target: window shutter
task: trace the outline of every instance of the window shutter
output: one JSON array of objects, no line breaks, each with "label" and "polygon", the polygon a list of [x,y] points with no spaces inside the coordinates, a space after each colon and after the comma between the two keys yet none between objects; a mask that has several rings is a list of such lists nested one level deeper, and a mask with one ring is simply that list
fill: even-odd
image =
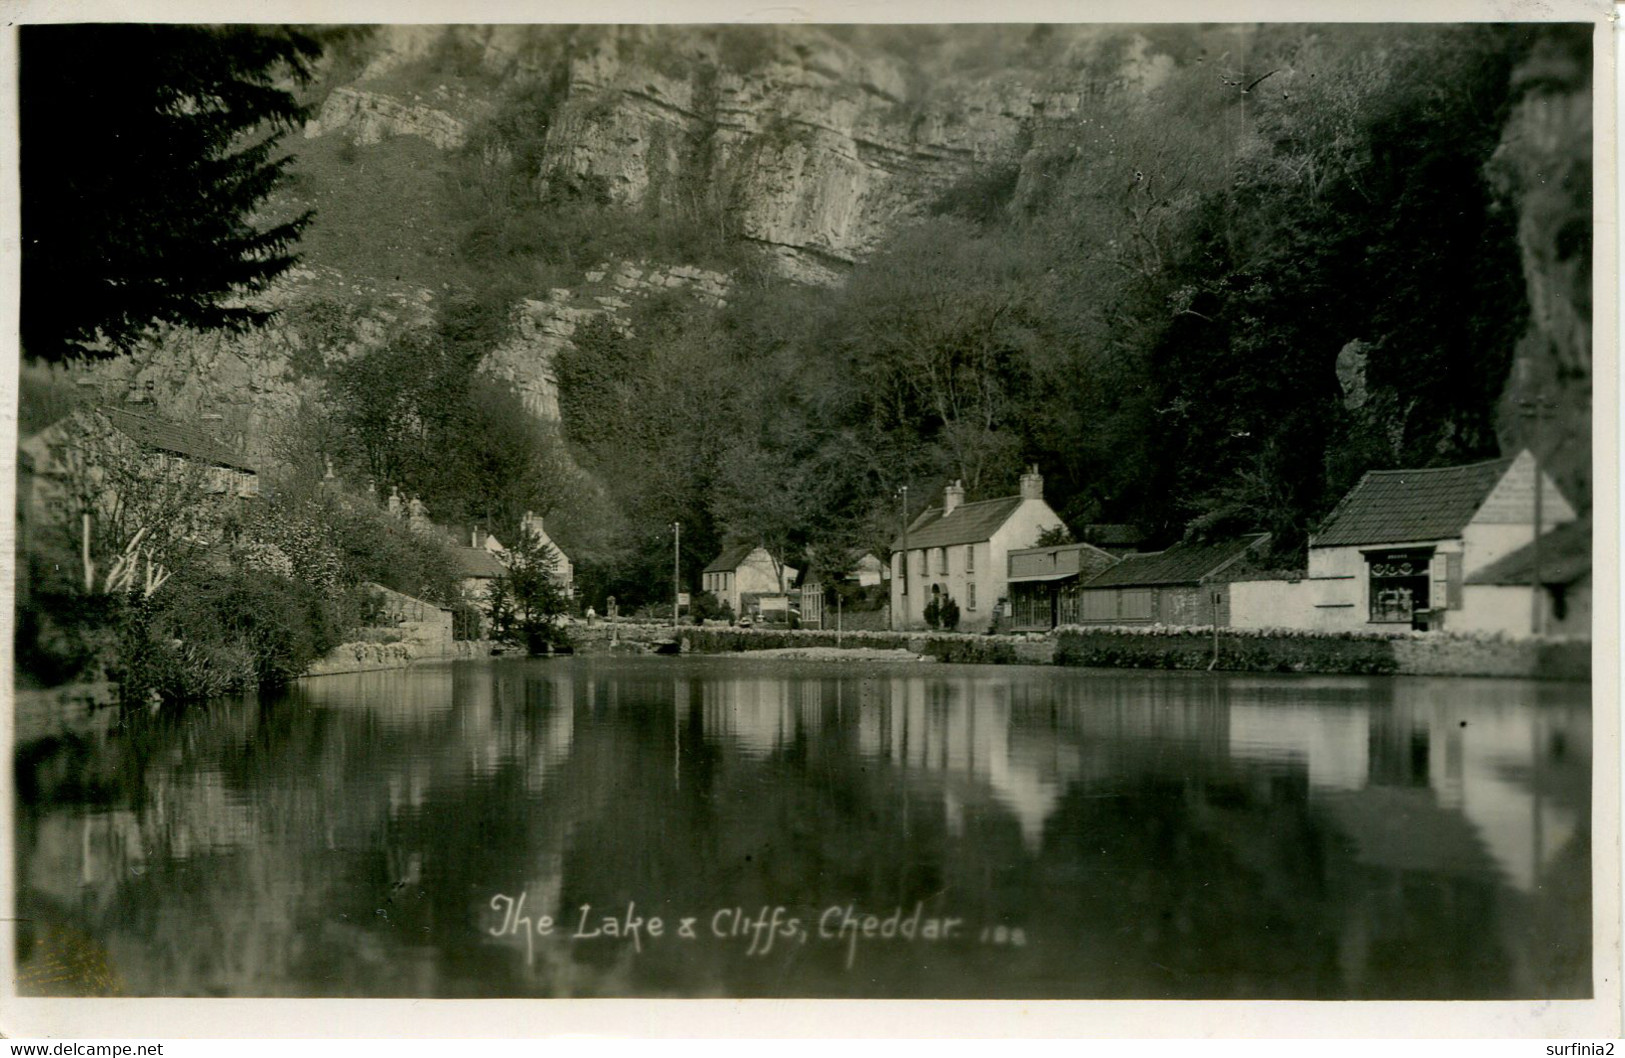
[{"label": "window shutter", "polygon": [[1447,607],[1451,609],[1458,609],[1462,608],[1463,580],[1463,557],[1461,553],[1446,553],[1445,557],[1446,565],[1446,593]]}]

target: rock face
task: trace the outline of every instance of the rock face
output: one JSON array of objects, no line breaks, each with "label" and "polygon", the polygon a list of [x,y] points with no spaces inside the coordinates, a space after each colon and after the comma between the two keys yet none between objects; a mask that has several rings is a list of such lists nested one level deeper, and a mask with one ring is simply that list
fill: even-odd
[{"label": "rock face", "polygon": [[369,145],[395,135],[410,135],[422,137],[442,149],[460,147],[466,139],[467,129],[465,123],[445,112],[425,105],[405,103],[382,95],[351,88],[338,88],[331,93],[316,118],[307,124],[304,134],[307,139],[337,133],[345,134],[358,145]]},{"label": "rock face", "polygon": [[1516,368],[1503,400],[1501,420],[1503,451],[1529,447],[1549,466],[1563,491],[1583,513],[1590,509],[1592,238],[1591,164],[1592,160],[1591,53],[1589,26],[1548,27],[1527,58],[1514,72],[1514,87],[1522,93],[1510,116],[1489,173],[1517,208],[1519,244],[1530,305],[1530,325],[1516,352]]},{"label": "rock face", "polygon": [[724,65],[715,36],[704,31],[667,32],[660,45],[678,52],[685,74],[669,77],[653,65],[648,28],[619,29],[583,47],[568,58],[568,96],[547,134],[549,178],[593,182],[617,201],[636,206],[654,199],[677,206],[701,199],[726,212],[739,235],[771,249],[793,276],[829,281],[925,201],[976,163],[1008,158],[1020,150],[1021,131],[1043,101],[1013,77],[985,79],[960,87],[937,85],[926,103],[910,101],[908,67],[890,55],[867,55],[814,29],[764,39],[760,64],[744,72]]},{"label": "rock face", "polygon": [[[796,279],[830,282],[942,189],[979,164],[1020,158],[1034,123],[1077,112],[1088,64],[1076,48],[1066,63],[1044,68],[982,68],[970,75],[955,70],[952,54],[880,47],[814,27],[402,27],[381,30],[358,80],[333,90],[305,135],[344,134],[363,146],[393,135],[419,136],[447,150],[465,144],[471,121],[499,106],[505,94],[547,84],[551,99],[537,175],[543,192],[557,187],[586,188],[624,205],[708,212],[722,217],[731,234],[760,245]],[[1129,48],[1124,63],[1146,65],[1142,49]],[[1086,52],[1090,30],[1078,28],[1078,47]]]},{"label": "rock face", "polygon": [[554,356],[568,345],[577,328],[593,317],[607,315],[620,324],[619,313],[638,299],[660,291],[679,290],[718,306],[724,304],[730,280],[720,273],[685,266],[657,267],[644,262],[624,261],[588,272],[586,285],[576,289],[555,288],[545,298],[524,300],[514,311],[509,339],[488,354],[481,366],[485,372],[514,384],[529,410],[543,420],[556,421],[560,418],[557,381],[553,368]]}]

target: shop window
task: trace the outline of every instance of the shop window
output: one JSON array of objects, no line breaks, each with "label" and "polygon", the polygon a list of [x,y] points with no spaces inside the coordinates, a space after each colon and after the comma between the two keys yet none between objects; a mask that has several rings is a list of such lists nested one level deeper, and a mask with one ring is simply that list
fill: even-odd
[{"label": "shop window", "polygon": [[1428,610],[1430,606],[1430,569],[1432,554],[1430,550],[1371,552],[1366,555],[1369,573],[1370,621],[1374,623],[1410,623],[1418,611]]}]

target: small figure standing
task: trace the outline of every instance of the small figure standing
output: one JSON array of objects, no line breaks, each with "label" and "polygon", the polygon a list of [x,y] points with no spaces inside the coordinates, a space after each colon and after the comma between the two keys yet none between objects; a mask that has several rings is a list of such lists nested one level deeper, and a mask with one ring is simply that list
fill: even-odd
[{"label": "small figure standing", "polygon": [[594,608],[590,604],[586,611],[586,621],[589,628],[593,627],[597,616]]}]

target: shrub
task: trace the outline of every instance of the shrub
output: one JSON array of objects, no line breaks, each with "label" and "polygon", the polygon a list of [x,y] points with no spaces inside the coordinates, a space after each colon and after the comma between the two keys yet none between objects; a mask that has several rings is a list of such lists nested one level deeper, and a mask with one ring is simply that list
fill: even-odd
[{"label": "shrub", "polygon": [[119,627],[119,657],[113,671],[125,702],[141,702],[155,697],[168,701],[200,698],[285,682],[297,676],[344,638],[341,607],[310,585],[264,572],[207,570],[179,573],[153,598],[130,601]]}]

